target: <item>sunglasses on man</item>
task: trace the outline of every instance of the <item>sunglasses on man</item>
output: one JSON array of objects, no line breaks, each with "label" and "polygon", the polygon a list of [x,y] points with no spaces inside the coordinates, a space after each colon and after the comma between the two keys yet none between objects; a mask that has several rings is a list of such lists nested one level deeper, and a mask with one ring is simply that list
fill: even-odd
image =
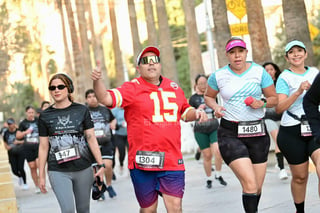
[{"label": "sunglasses on man", "polygon": [[154,64],[155,62],[155,64],[160,62],[160,58],[158,56],[152,55],[154,56],[148,56],[141,58],[140,63],[141,64],[147,64],[151,63],[151,60]]}]

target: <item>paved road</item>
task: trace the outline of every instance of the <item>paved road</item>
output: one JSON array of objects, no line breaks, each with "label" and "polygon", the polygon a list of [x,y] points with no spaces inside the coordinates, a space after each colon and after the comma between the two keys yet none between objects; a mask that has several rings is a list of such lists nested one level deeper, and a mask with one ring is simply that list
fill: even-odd
[{"label": "paved road", "polygon": [[[231,171],[226,165],[223,165],[222,175],[229,185],[225,187],[214,181],[213,189],[206,189],[204,174],[201,158],[198,162],[190,154],[184,156],[186,169],[186,185],[185,194],[183,200],[183,212],[188,213],[210,213],[214,212],[225,213],[240,213],[244,212],[242,208],[241,193],[240,184]],[[277,171],[274,167],[274,155],[270,155],[269,164],[259,208],[259,213],[293,213],[295,210],[292,200],[290,190],[290,178],[284,181],[279,181]],[[118,195],[115,199],[107,197],[105,201],[91,201],[91,213],[113,212],[117,213],[134,212],[138,212],[139,208],[135,198],[131,181],[127,173],[120,175],[116,166],[117,180],[113,182],[113,186]],[[60,212],[58,204],[52,190],[45,194],[35,194],[28,170],[28,181],[31,188],[27,191],[22,191],[17,184],[17,178],[13,177],[15,185],[15,189],[20,213],[55,213]],[[317,189],[318,184],[315,172],[310,172],[306,203],[306,213],[320,213],[320,201]],[[161,197],[159,202],[158,213],[166,212]]]}]

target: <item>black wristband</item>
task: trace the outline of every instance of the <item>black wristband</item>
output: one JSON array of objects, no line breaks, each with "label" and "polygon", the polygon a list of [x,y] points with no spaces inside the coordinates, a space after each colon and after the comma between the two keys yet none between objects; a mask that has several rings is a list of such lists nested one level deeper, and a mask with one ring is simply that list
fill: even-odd
[{"label": "black wristband", "polygon": [[266,108],[267,102],[268,101],[264,98],[262,98],[260,99],[264,102],[264,106],[263,104],[262,108]]}]

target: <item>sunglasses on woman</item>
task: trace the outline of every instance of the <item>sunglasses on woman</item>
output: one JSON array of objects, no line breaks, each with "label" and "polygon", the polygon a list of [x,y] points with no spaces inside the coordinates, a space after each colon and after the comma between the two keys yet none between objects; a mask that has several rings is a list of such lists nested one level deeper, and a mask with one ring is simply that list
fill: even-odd
[{"label": "sunglasses on woman", "polygon": [[54,86],[53,85],[48,87],[49,90],[52,91],[56,90],[57,87],[59,91],[60,90],[64,90],[62,89],[66,88],[66,86],[61,84],[62,85]]}]

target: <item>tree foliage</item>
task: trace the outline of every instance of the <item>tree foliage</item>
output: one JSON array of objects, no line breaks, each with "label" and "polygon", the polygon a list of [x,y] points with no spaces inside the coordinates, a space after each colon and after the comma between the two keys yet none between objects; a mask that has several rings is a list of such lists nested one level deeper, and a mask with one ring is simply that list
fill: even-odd
[{"label": "tree foliage", "polygon": [[[314,54],[314,62],[317,63],[313,65],[316,66],[319,68],[320,68],[320,33],[318,33],[318,35],[314,38],[313,43],[314,50],[313,48]],[[320,9],[318,12],[318,16],[316,17],[312,20],[311,19],[311,23],[319,29],[320,29]]]},{"label": "tree foliage", "polygon": [[26,84],[19,82],[17,82],[12,85],[9,86],[12,88],[10,88],[12,92],[10,94],[6,94],[3,98],[1,108],[3,112],[4,110],[4,118],[13,117],[19,120],[23,118],[25,115],[25,107],[29,105],[30,105],[36,108],[37,104],[34,100],[34,93],[33,88],[30,84]]},{"label": "tree foliage", "polygon": [[[27,73],[38,71],[34,69],[31,69],[31,65],[36,62],[40,62],[41,55],[38,46],[42,43],[37,39],[35,39],[35,43],[32,43],[30,33],[27,29],[27,25],[22,17],[17,21],[15,23],[9,22],[9,16],[6,1],[0,7],[0,39],[1,43],[0,56],[0,77],[1,81],[0,102],[2,103],[0,106],[0,111],[4,112],[6,117],[11,116],[17,118],[21,118],[24,114],[24,110],[25,106],[34,103],[34,89],[30,84],[19,82],[9,86],[5,83],[8,75],[14,73],[15,70],[9,70],[8,63],[11,57],[16,53],[20,53],[25,55],[24,61],[25,69]],[[39,69],[39,65],[35,67]]]}]

